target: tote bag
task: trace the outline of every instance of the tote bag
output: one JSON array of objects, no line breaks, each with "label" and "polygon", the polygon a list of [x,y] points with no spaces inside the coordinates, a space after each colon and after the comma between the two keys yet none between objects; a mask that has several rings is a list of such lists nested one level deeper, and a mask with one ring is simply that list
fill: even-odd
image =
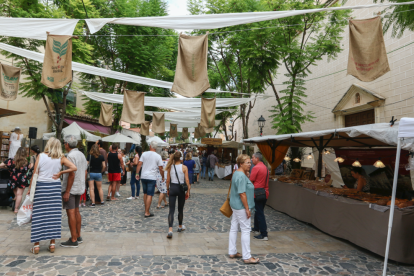
[{"label": "tote bag", "polygon": [[229,197],[231,189],[231,182],[230,185],[228,193],[226,200],[220,209],[221,213],[225,216],[229,218],[230,218],[233,212],[230,205],[230,199]]}]

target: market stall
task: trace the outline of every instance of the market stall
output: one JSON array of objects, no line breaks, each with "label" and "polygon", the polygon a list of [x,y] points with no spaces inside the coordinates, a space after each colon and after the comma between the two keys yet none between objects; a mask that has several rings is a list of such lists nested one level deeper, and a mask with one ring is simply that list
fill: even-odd
[{"label": "market stall", "polygon": [[[392,125],[385,123],[345,128],[284,135],[265,136],[246,139],[246,141],[268,146],[272,149],[271,157],[275,163],[281,162],[285,157],[282,153],[288,146],[305,147],[315,147],[318,151],[318,166],[322,163],[322,157],[325,152],[325,148],[333,148],[337,154],[331,153],[337,162],[342,180],[350,189],[334,187],[329,179],[316,178],[312,180],[310,171],[298,170],[293,170],[289,176],[272,176],[269,185],[270,194],[267,204],[279,211],[286,213],[295,218],[312,224],[328,234],[345,239],[380,255],[385,256],[387,236],[387,223],[393,203],[393,198],[396,194],[397,187],[402,191],[395,201],[393,230],[390,236],[389,259],[400,262],[414,264],[414,250],[411,245],[414,229],[414,206],[409,195],[412,191],[411,178],[412,170],[407,173],[406,168],[411,169],[407,153],[413,149],[414,138],[406,138],[401,141],[401,147],[406,151],[395,161],[395,148],[398,142],[399,123]],[[385,187],[382,193],[356,191],[347,179],[350,167],[357,167],[366,172],[367,183],[374,186],[379,183]],[[321,176],[320,165],[317,169],[317,176]],[[383,159],[377,160],[377,155],[382,155]],[[376,155],[370,153],[377,151],[381,152]],[[389,156],[394,156],[394,161]]]}]

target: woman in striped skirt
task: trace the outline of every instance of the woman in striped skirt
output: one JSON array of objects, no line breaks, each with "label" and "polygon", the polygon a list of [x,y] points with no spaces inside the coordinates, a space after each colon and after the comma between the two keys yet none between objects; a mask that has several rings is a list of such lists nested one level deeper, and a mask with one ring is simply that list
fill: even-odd
[{"label": "woman in striped skirt", "polygon": [[[55,249],[55,239],[61,239],[61,233],[62,200],[61,189],[61,185],[60,176],[65,173],[73,172],[77,170],[76,166],[63,155],[61,143],[57,138],[50,138],[46,145],[44,152],[38,155],[34,168],[34,172],[38,171],[38,175],[34,197],[31,232],[31,240],[34,244],[30,251],[37,255],[40,249],[39,242],[43,240],[50,240],[48,250],[53,253]],[[62,164],[69,168],[61,172]],[[30,185],[28,194],[30,194]]]}]

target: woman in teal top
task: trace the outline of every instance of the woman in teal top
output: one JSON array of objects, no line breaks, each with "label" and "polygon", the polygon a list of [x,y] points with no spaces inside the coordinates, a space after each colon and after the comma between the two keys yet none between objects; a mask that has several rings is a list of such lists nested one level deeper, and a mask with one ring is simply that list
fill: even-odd
[{"label": "woman in teal top", "polygon": [[[230,205],[233,211],[231,226],[229,237],[229,254],[230,258],[243,258],[244,264],[258,264],[260,259],[251,257],[250,248],[251,215],[251,211],[254,207],[254,186],[246,175],[250,171],[251,163],[250,156],[242,154],[237,157],[238,168],[234,173],[232,179],[230,195]],[[241,236],[242,254],[238,253],[236,248],[237,236],[239,226],[241,230]]]}]

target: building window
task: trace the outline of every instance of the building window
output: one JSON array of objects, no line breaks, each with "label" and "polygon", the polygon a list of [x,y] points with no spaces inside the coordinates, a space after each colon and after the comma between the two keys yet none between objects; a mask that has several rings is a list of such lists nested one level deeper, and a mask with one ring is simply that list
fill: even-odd
[{"label": "building window", "polygon": [[360,103],[360,95],[361,94],[357,93],[355,95],[355,103],[358,104]]}]

